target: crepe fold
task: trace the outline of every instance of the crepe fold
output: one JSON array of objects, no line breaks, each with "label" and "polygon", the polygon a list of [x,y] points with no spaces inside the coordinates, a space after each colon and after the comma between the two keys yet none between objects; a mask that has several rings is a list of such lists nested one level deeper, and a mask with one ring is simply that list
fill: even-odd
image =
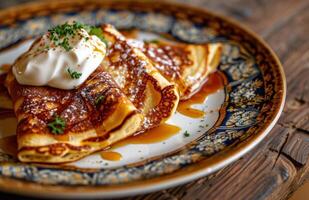
[{"label": "crepe fold", "polygon": [[[18,159],[24,162],[57,163],[69,162],[77,160],[96,151],[103,149],[115,142],[131,135],[139,129],[143,120],[143,116],[122,92],[109,74],[100,67],[79,87],[73,90],[64,90],[48,87],[44,87],[28,86],[19,84],[11,72],[7,75],[5,84],[13,101],[14,109],[18,122],[17,132],[18,152]],[[53,133],[48,124],[54,121],[56,117],[61,118],[65,123],[65,127],[62,133]]]},{"label": "crepe fold", "polygon": [[102,64],[104,70],[108,71],[124,93],[136,107],[144,116],[143,124],[139,131],[141,132],[156,126],[170,118],[176,109],[179,101],[179,95],[177,86],[166,79],[154,66],[150,59],[139,49],[130,44],[126,38],[111,25],[104,25],[102,28],[103,34],[109,43],[108,44],[108,52]]}]

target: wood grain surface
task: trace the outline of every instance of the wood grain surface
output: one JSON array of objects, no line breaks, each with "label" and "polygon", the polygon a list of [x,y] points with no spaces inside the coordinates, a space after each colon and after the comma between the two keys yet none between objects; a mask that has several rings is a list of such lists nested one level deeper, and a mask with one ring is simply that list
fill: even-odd
[{"label": "wood grain surface", "polygon": [[[184,200],[213,199],[227,200],[232,199],[269,199],[273,200],[286,199],[301,185],[309,178],[309,164],[308,160],[309,152],[309,33],[309,0],[303,0],[193,0],[189,1],[183,0],[176,1],[196,5],[235,19],[243,23],[264,38],[277,54],[283,65],[287,80],[287,99],[283,113],[278,122],[268,136],[252,151],[234,163],[216,173],[193,182],[166,190],[130,198],[136,200],[142,199],[153,200],[186,199]],[[22,1],[0,1],[0,7],[11,6]],[[18,199],[18,196],[1,194],[0,199],[14,198]]]}]

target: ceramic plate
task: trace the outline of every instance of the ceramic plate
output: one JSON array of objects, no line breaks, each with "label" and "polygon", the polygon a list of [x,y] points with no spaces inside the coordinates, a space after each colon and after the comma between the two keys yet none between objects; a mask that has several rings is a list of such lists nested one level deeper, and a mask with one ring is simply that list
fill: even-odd
[{"label": "ceramic plate", "polygon": [[203,103],[192,107],[207,113],[201,118],[192,118],[178,112],[167,122],[172,125],[179,126],[180,130],[168,135],[164,132],[158,133],[163,136],[156,141],[144,142],[132,142],[116,147],[112,150],[122,155],[122,159],[113,161],[102,158],[99,152],[74,163],[60,166],[52,166],[20,163],[12,155],[10,146],[5,145],[5,140],[15,134],[16,118],[3,115],[0,119],[0,190],[28,195],[46,197],[118,197],[139,194],[158,190],[184,183],[212,173],[236,160],[257,145],[267,134],[274,125],[282,110],[285,97],[285,80],[282,68],[277,58],[270,48],[256,35],[236,23],[207,11],[182,5],[159,2],[154,3],[137,1],[102,1],[76,0],[59,2],[55,1],[30,4],[1,11],[0,16],[0,64],[8,64],[13,62],[16,57],[26,50],[35,38],[56,24],[74,20],[97,25],[104,23],[110,23],[120,30],[134,30],[138,32],[139,39],[148,40],[160,37],[171,38],[182,42],[198,44],[210,42],[215,43],[219,42],[223,44],[223,51],[218,73],[224,86],[209,95]]}]

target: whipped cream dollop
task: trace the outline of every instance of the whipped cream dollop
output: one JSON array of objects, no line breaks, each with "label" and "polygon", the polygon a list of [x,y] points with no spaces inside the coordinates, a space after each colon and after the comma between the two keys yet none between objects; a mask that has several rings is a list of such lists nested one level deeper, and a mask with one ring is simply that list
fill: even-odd
[{"label": "whipped cream dollop", "polygon": [[85,29],[81,28],[61,38],[55,34],[48,32],[34,42],[28,51],[26,52],[15,61],[12,71],[17,80],[20,84],[36,86],[49,86],[61,89],[73,89],[82,84],[99,66],[106,54],[106,45],[98,36],[89,34]]}]

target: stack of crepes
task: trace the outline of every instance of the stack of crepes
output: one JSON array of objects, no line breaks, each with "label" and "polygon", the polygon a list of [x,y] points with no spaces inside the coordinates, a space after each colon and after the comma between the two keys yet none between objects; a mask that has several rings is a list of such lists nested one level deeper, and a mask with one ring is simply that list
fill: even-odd
[{"label": "stack of crepes", "polygon": [[[11,70],[8,74],[5,81],[5,85],[13,102],[15,114],[18,120],[17,134],[18,148],[18,157],[20,161],[25,162],[56,163],[71,162],[82,158],[92,153],[106,148],[115,142],[136,134],[141,134],[147,130],[157,126],[164,122],[172,116],[176,109],[179,101],[190,98],[206,80],[208,75],[216,69],[219,62],[221,50],[220,44],[206,44],[196,45],[165,41],[152,43],[139,42],[126,38],[111,25],[102,25],[102,32],[108,43],[108,50],[102,63],[80,86],[71,90],[64,90],[46,86],[35,86],[19,84]],[[56,122],[55,126],[62,126],[65,130],[56,134],[51,132],[50,125],[51,121]]]}]

